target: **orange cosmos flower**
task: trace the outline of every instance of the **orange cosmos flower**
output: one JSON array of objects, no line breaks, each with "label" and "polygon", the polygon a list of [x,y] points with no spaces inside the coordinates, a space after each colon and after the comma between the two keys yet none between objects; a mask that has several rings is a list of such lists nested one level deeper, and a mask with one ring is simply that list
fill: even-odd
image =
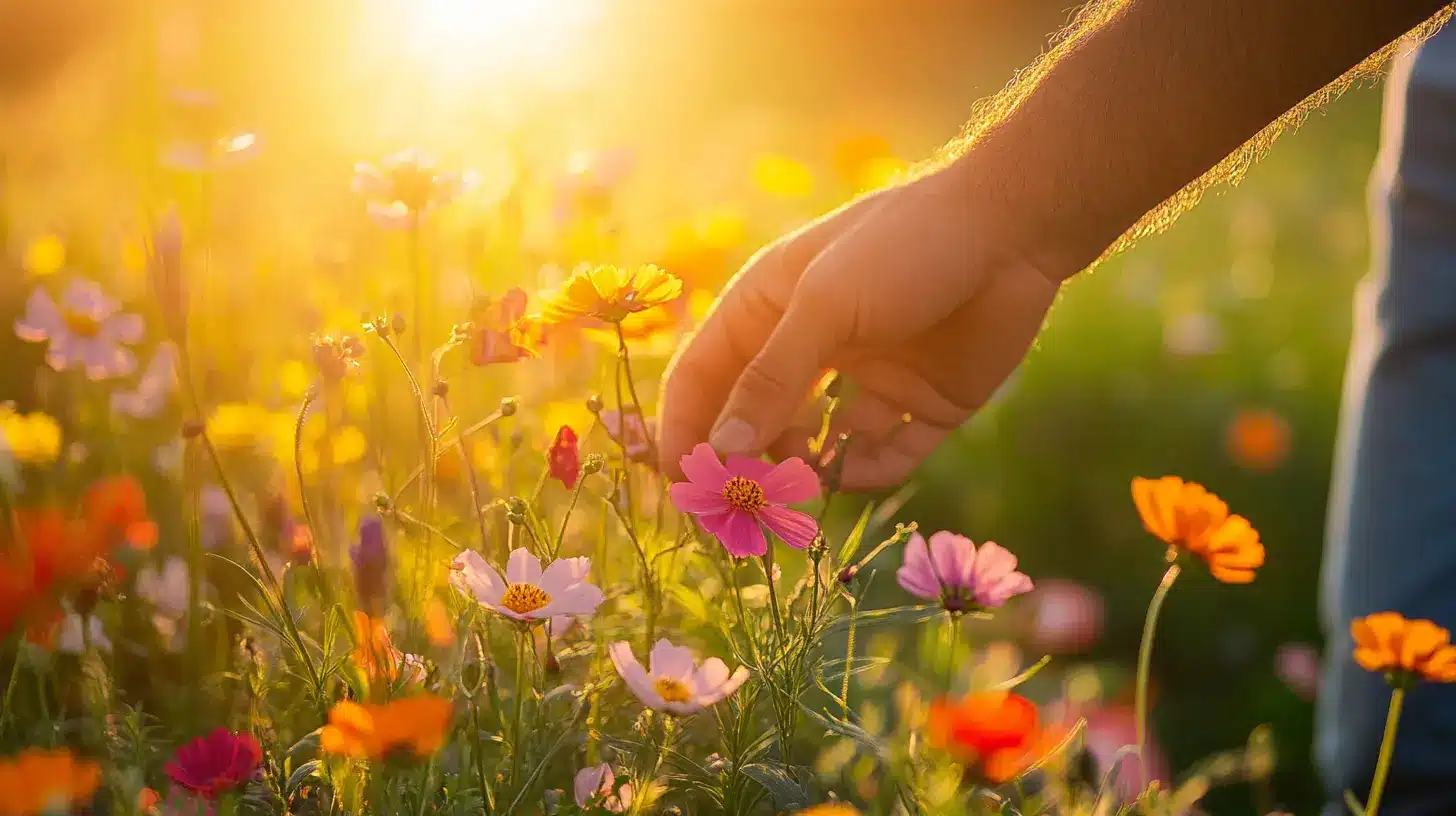
[{"label": "orange cosmos flower", "polygon": [[399,657],[383,622],[372,618],[364,612],[356,610],[354,614],[355,632],[355,645],[353,656],[355,663],[371,682],[382,680],[390,683],[398,676],[399,666]]},{"label": "orange cosmos flower", "polygon": [[797,811],[795,816],[861,816],[861,812],[853,806],[837,802],[833,802],[813,806],[807,809]]},{"label": "orange cosmos flower", "polygon": [[4,816],[27,816],[64,810],[89,802],[101,783],[101,769],[97,763],[75,759],[70,752],[27,749],[15,757],[0,760],[0,813]]},{"label": "orange cosmos flower", "polygon": [[1030,700],[1006,691],[972,693],[958,700],[940,699],[931,704],[928,717],[930,743],[935,747],[946,750],[963,762],[974,767],[981,778],[993,783],[1006,782],[1021,774],[1055,748],[1064,735],[1042,726],[1037,708]]},{"label": "orange cosmos flower", "polygon": [[321,731],[321,744],[325,752],[356,758],[378,759],[397,751],[408,751],[421,758],[431,755],[442,746],[453,715],[453,707],[450,701],[434,695],[427,695],[397,700],[381,705],[359,704],[347,701],[336,704],[329,713],[329,723]]},{"label": "orange cosmos flower", "polygon": [[1230,457],[1240,466],[1251,470],[1264,471],[1275,469],[1287,458],[1291,444],[1291,430],[1288,422],[1275,412],[1267,409],[1241,410],[1228,425],[1226,444]]},{"label": "orange cosmos flower", "polygon": [[631,269],[608,265],[578,268],[559,289],[542,293],[543,317],[548,323],[558,323],[588,317],[615,323],[621,321],[630,314],[666,304],[679,297],[683,289],[681,280],[654,265],[648,264]]},{"label": "orange cosmos flower", "polygon": [[432,645],[441,648],[445,648],[454,644],[456,636],[454,624],[449,615],[444,603],[437,598],[432,598],[425,607],[425,629],[427,637]]},{"label": "orange cosmos flower", "polygon": [[1264,564],[1265,551],[1257,533],[1245,517],[1230,514],[1226,503],[1201,485],[1172,476],[1157,479],[1135,478],[1132,482],[1132,496],[1146,529],[1172,548],[1179,548],[1202,558],[1215,578],[1226,583],[1248,583],[1254,579],[1256,569]]},{"label": "orange cosmos flower", "polygon": [[1353,657],[1358,664],[1369,671],[1394,675],[1393,682],[1398,685],[1413,676],[1436,682],[1456,682],[1456,648],[1451,645],[1449,631],[1426,619],[1408,620],[1396,612],[1382,612],[1352,621],[1351,632],[1355,642]]}]

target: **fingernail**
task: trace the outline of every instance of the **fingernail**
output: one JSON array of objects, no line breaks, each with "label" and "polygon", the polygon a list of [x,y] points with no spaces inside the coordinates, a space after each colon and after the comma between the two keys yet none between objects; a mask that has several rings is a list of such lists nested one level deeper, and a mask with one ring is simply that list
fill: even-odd
[{"label": "fingernail", "polygon": [[742,419],[735,417],[730,417],[718,425],[710,435],[709,444],[720,453],[745,453],[752,449],[756,438],[756,434],[752,426]]}]

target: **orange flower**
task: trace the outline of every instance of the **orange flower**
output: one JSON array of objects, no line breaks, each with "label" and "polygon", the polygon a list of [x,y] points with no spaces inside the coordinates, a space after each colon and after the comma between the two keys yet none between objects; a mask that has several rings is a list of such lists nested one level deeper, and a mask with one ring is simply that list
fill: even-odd
[{"label": "orange flower", "polygon": [[1256,570],[1264,564],[1265,552],[1258,534],[1245,517],[1230,514],[1226,503],[1201,485],[1173,476],[1166,476],[1159,479],[1134,478],[1132,482],[1132,496],[1146,529],[1172,548],[1181,548],[1204,560],[1214,578],[1227,583],[1248,583],[1254,579]]},{"label": "orange flower", "polygon": [[101,479],[92,484],[84,496],[82,503],[85,519],[89,528],[103,540],[105,549],[123,542],[137,549],[146,550],[156,545],[158,528],[148,515],[145,494],[136,479],[129,475],[124,474]]},{"label": "orange flower", "polygon": [[455,629],[444,603],[437,598],[432,598],[427,604],[425,612],[425,628],[427,636],[432,645],[441,648],[447,648],[455,643]]},{"label": "orange flower", "polygon": [[1428,620],[1409,620],[1394,612],[1382,612],[1352,621],[1351,632],[1355,642],[1353,657],[1358,664],[1369,671],[1397,675],[1397,684],[1410,676],[1417,676],[1433,682],[1456,682],[1456,648],[1451,645],[1449,631]]},{"label": "orange flower", "polygon": [[1290,448],[1290,425],[1279,414],[1266,409],[1240,411],[1228,426],[1226,445],[1230,456],[1238,465],[1252,470],[1265,471],[1277,468],[1287,458]]},{"label": "orange flower", "polygon": [[381,621],[372,618],[364,612],[356,610],[354,614],[355,632],[355,645],[353,657],[356,664],[371,682],[385,681],[392,682],[397,678],[399,670],[399,656],[393,645],[387,629]]},{"label": "orange flower", "polygon": [[143,814],[154,814],[161,801],[161,795],[154,789],[146,787],[138,791],[137,800],[137,810]]},{"label": "orange flower", "polygon": [[453,714],[453,707],[450,700],[427,694],[379,705],[339,702],[329,713],[329,723],[321,731],[321,742],[324,752],[358,758],[379,759],[395,751],[409,751],[422,758],[431,755],[443,745]]},{"label": "orange flower", "polygon": [[929,739],[932,746],[946,750],[962,762],[975,766],[981,777],[992,783],[1001,783],[1015,778],[1050,752],[1061,740],[1061,733],[1042,727],[1036,706],[1024,697],[1005,691],[972,693],[958,700],[941,699],[932,703],[928,715]]},{"label": "orange flower", "polygon": [[0,760],[0,816],[24,816],[68,810],[89,802],[101,783],[101,769],[97,763],[76,759],[66,750],[51,751],[28,749],[13,758]]},{"label": "orange flower", "polygon": [[796,812],[795,816],[861,816],[861,812],[853,806],[838,802],[832,802],[813,806]]}]

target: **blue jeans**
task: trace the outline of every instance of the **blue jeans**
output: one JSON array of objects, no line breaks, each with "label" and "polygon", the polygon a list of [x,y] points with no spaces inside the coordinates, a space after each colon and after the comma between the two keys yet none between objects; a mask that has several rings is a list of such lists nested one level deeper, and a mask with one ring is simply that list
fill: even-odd
[{"label": "blue jeans", "polygon": [[[1400,57],[1388,85],[1380,157],[1371,181],[1372,271],[1356,292],[1354,338],[1346,372],[1323,572],[1323,621],[1328,633],[1328,654],[1319,711],[1317,755],[1329,793],[1326,815],[1345,814],[1341,792],[1348,787],[1364,800],[1373,773],[1390,692],[1382,677],[1362,670],[1351,660],[1350,620],[1388,609],[1456,629],[1456,27],[1448,26],[1421,47]],[[1456,815],[1456,684],[1416,686],[1407,699],[1381,816]]]}]

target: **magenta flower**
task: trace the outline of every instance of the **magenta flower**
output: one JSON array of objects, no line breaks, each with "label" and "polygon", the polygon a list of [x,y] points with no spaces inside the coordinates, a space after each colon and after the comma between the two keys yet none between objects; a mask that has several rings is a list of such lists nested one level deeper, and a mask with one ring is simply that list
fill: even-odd
[{"label": "magenta flower", "polygon": [[531,623],[559,616],[583,616],[593,614],[605,597],[600,589],[585,581],[592,559],[585,557],[558,559],[543,570],[538,558],[522,547],[510,553],[504,580],[477,552],[466,550],[452,562],[451,584],[460,592],[485,607],[515,620]]},{"label": "magenta flower", "polygon": [[610,812],[621,813],[631,806],[633,799],[633,789],[630,783],[623,783],[618,789],[615,775],[610,765],[606,763],[581,769],[574,777],[574,793],[577,806],[584,809],[597,805]]},{"label": "magenta flower", "polygon": [[652,709],[678,715],[689,715],[715,704],[732,695],[749,676],[748,668],[741,667],[730,673],[725,663],[719,658],[709,658],[699,667],[688,648],[675,645],[661,638],[653,647],[648,668],[644,668],[633,654],[630,643],[621,640],[609,646],[609,654],[616,669],[627,685],[643,704]]},{"label": "magenta flower", "polygon": [[724,464],[709,444],[701,443],[679,461],[687,481],[672,484],[669,492],[678,510],[696,515],[700,524],[717,538],[733,557],[761,556],[767,552],[767,542],[761,526],[766,526],[789,546],[804,550],[812,543],[818,531],[818,525],[810,515],[787,508],[787,504],[808,501],[818,496],[820,488],[817,474],[799,458],[791,458],[775,465],[760,460],[730,455]]},{"label": "magenta flower", "polygon": [[27,301],[25,314],[14,324],[17,336],[27,342],[49,342],[45,361],[57,372],[80,366],[90,380],[99,380],[129,375],[135,370],[137,362],[132,352],[123,346],[141,342],[144,326],[140,315],[120,313],[120,305],[106,295],[99,285],[90,281],[78,279],[72,281],[58,303],[42,288],[36,288]]},{"label": "magenta flower", "polygon": [[904,563],[897,573],[898,582],[907,592],[927,600],[941,600],[949,612],[964,612],[973,606],[1000,607],[1011,597],[1030,591],[1033,587],[1031,579],[1023,573],[1016,571],[1017,557],[995,542],[986,542],[978,549],[969,538],[942,530],[930,536],[929,547],[921,534],[913,534],[906,548]]},{"label": "magenta flower", "polygon": [[256,740],[251,734],[230,732],[224,728],[219,727],[205,737],[199,737],[178,748],[172,761],[165,766],[166,773],[175,784],[208,799],[216,799],[220,794],[244,784],[250,779],[262,760],[262,752]]}]

